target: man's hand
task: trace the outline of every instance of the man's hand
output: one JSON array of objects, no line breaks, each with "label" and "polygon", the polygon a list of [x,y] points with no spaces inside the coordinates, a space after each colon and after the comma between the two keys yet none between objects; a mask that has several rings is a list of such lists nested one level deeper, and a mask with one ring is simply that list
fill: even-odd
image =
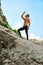
[{"label": "man's hand", "polygon": [[24,10],[23,14],[27,13],[25,12]]}]

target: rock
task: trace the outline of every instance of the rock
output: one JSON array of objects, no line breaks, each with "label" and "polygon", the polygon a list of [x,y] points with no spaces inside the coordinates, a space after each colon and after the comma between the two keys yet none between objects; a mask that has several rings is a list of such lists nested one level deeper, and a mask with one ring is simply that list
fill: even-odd
[{"label": "rock", "polygon": [[12,61],[8,59],[7,59],[3,61],[5,62],[3,63],[10,63]]},{"label": "rock", "polygon": [[3,23],[3,21],[1,15],[0,16],[0,23],[4,24]]},{"label": "rock", "polygon": [[17,36],[14,32],[0,25],[0,65],[43,65],[43,41],[39,43],[40,42],[35,42],[31,40],[26,41],[28,40],[24,39],[22,39]]},{"label": "rock", "polygon": [[2,47],[1,43],[0,46],[0,52],[1,54]]}]

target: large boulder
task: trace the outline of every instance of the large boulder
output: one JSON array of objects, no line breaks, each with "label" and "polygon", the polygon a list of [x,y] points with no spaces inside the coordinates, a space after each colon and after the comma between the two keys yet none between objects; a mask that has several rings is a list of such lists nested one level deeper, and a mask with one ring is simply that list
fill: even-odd
[{"label": "large boulder", "polygon": [[28,40],[25,39],[22,39],[17,36],[17,34],[16,34],[12,31],[0,25],[0,65],[43,65],[43,40],[41,44],[41,42],[39,43],[40,42],[35,42],[31,40],[26,41]]}]

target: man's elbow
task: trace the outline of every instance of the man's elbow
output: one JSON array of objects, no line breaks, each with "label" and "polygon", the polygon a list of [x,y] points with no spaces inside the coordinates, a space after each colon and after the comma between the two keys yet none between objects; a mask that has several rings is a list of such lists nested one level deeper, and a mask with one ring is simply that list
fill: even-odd
[{"label": "man's elbow", "polygon": [[22,15],[21,18],[23,18]]},{"label": "man's elbow", "polygon": [[23,16],[20,17],[23,19]]},{"label": "man's elbow", "polygon": [[23,18],[23,15],[21,15],[21,18]]}]

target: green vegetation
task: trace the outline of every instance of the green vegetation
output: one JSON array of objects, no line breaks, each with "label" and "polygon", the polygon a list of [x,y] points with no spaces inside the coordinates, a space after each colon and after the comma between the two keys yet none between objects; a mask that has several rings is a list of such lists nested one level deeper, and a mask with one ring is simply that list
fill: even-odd
[{"label": "green vegetation", "polygon": [[18,34],[18,31],[16,30],[12,30],[17,34]]},{"label": "green vegetation", "polygon": [[0,21],[0,25],[1,25],[11,30],[17,34],[18,34],[18,31],[17,30],[13,30],[9,24],[7,20],[6,16],[4,16],[3,11],[1,15],[1,16],[4,23],[2,24]]},{"label": "green vegetation", "polygon": [[12,30],[12,29],[8,22],[6,17],[3,15],[2,14],[2,18],[4,22],[3,24],[0,24],[7,28],[11,30]]}]

